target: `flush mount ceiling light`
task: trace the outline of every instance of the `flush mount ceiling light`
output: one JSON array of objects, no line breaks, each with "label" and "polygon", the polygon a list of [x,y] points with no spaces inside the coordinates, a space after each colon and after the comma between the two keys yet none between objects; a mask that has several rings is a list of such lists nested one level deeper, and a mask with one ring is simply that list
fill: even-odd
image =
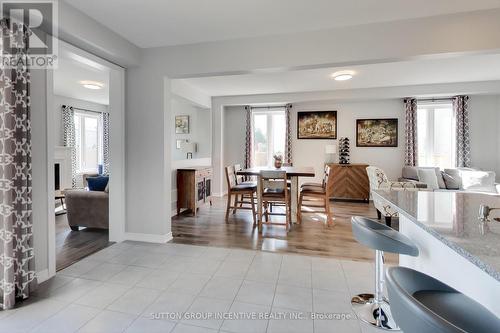
[{"label": "flush mount ceiling light", "polygon": [[80,84],[84,87],[88,89],[95,90],[101,89],[105,86],[104,85],[102,82],[83,80],[85,81],[79,81]]},{"label": "flush mount ceiling light", "polygon": [[336,72],[331,75],[334,80],[339,81],[344,81],[352,79],[354,72],[352,71],[338,71],[340,72]]}]

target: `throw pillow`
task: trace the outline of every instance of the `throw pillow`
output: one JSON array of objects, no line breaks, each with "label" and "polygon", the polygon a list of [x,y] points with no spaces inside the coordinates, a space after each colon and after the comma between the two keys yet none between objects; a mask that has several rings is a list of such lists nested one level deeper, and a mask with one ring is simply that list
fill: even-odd
[{"label": "throw pillow", "polygon": [[438,179],[437,178],[436,173],[434,168],[430,169],[426,169],[420,168],[422,169],[418,169],[418,173],[419,181],[420,182],[427,184],[427,188],[432,189],[432,190],[439,189]]},{"label": "throw pillow", "polygon": [[495,181],[496,176],[495,172],[489,171],[461,171],[462,181],[462,189],[466,191],[486,192],[490,192],[492,193],[496,192]]},{"label": "throw pillow", "polygon": [[461,179],[459,175],[458,176],[454,176],[447,173],[443,171],[442,174],[443,179],[446,185],[446,189],[451,190],[459,190],[461,185]]},{"label": "throw pillow", "polygon": [[107,185],[109,180],[109,176],[100,176],[96,177],[88,177],[87,180],[89,191],[104,191]]}]

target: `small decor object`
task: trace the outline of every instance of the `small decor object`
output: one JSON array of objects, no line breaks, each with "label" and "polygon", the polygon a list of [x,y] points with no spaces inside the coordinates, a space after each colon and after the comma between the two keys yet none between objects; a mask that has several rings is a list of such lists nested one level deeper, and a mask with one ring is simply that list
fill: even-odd
[{"label": "small decor object", "polygon": [[297,121],[297,139],[337,139],[337,111],[307,111],[305,112],[298,112]]},{"label": "small decor object", "polygon": [[334,157],[336,153],[336,146],[334,145],[326,145],[325,148],[325,152],[326,158],[325,162],[328,163],[334,163]]},{"label": "small decor object", "polygon": [[192,159],[193,157],[193,153],[197,152],[197,144],[193,142],[188,142],[188,140],[186,140],[181,144],[181,148],[182,152],[186,153],[186,159]]},{"label": "small decor object", "polygon": [[274,164],[275,168],[280,169],[282,167],[282,163],[283,159],[282,155],[277,154],[273,156],[274,160]]},{"label": "small decor object", "polygon": [[398,118],[392,119],[360,119],[356,120],[356,147],[398,147]]},{"label": "small decor object", "polygon": [[349,164],[350,162],[350,143],[349,138],[345,137],[341,137],[339,141],[339,164]]},{"label": "small decor object", "polygon": [[175,133],[178,134],[189,134],[189,116],[187,115],[178,115],[180,116],[175,116]]}]

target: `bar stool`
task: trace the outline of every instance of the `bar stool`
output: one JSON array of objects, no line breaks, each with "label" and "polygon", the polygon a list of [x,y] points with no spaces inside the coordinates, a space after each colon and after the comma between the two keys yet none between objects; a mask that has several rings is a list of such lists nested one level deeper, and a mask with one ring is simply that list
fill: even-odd
[{"label": "bar stool", "polygon": [[377,328],[385,330],[400,330],[392,317],[390,310],[389,303],[384,296],[384,251],[394,253],[414,256],[418,256],[419,252],[417,248],[410,239],[397,231],[372,219],[356,216],[351,221],[353,234],[358,242],[376,251],[375,260],[375,294],[361,294],[352,298],[351,303],[352,307],[359,319]]},{"label": "bar stool", "polygon": [[500,319],[478,303],[447,285],[425,274],[406,267],[392,267],[387,270],[387,283],[388,291],[391,302],[391,309],[397,323],[405,333],[418,333],[431,332],[435,333],[500,332]]}]

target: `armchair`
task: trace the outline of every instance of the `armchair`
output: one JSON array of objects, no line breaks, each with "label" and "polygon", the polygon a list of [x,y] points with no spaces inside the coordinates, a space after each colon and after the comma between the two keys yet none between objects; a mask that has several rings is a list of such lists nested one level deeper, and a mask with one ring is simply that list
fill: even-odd
[{"label": "armchair", "polygon": [[[369,180],[370,186],[370,191],[378,190],[378,189],[394,191],[417,191],[422,188],[422,183],[412,182],[389,181],[387,176],[384,171],[377,167],[370,166],[366,168]],[[374,197],[373,200],[377,213],[378,219],[381,219],[382,215],[385,217],[385,221],[386,225],[391,226],[391,221],[393,217],[398,217],[398,213],[389,205],[383,202],[376,197]]]}]

